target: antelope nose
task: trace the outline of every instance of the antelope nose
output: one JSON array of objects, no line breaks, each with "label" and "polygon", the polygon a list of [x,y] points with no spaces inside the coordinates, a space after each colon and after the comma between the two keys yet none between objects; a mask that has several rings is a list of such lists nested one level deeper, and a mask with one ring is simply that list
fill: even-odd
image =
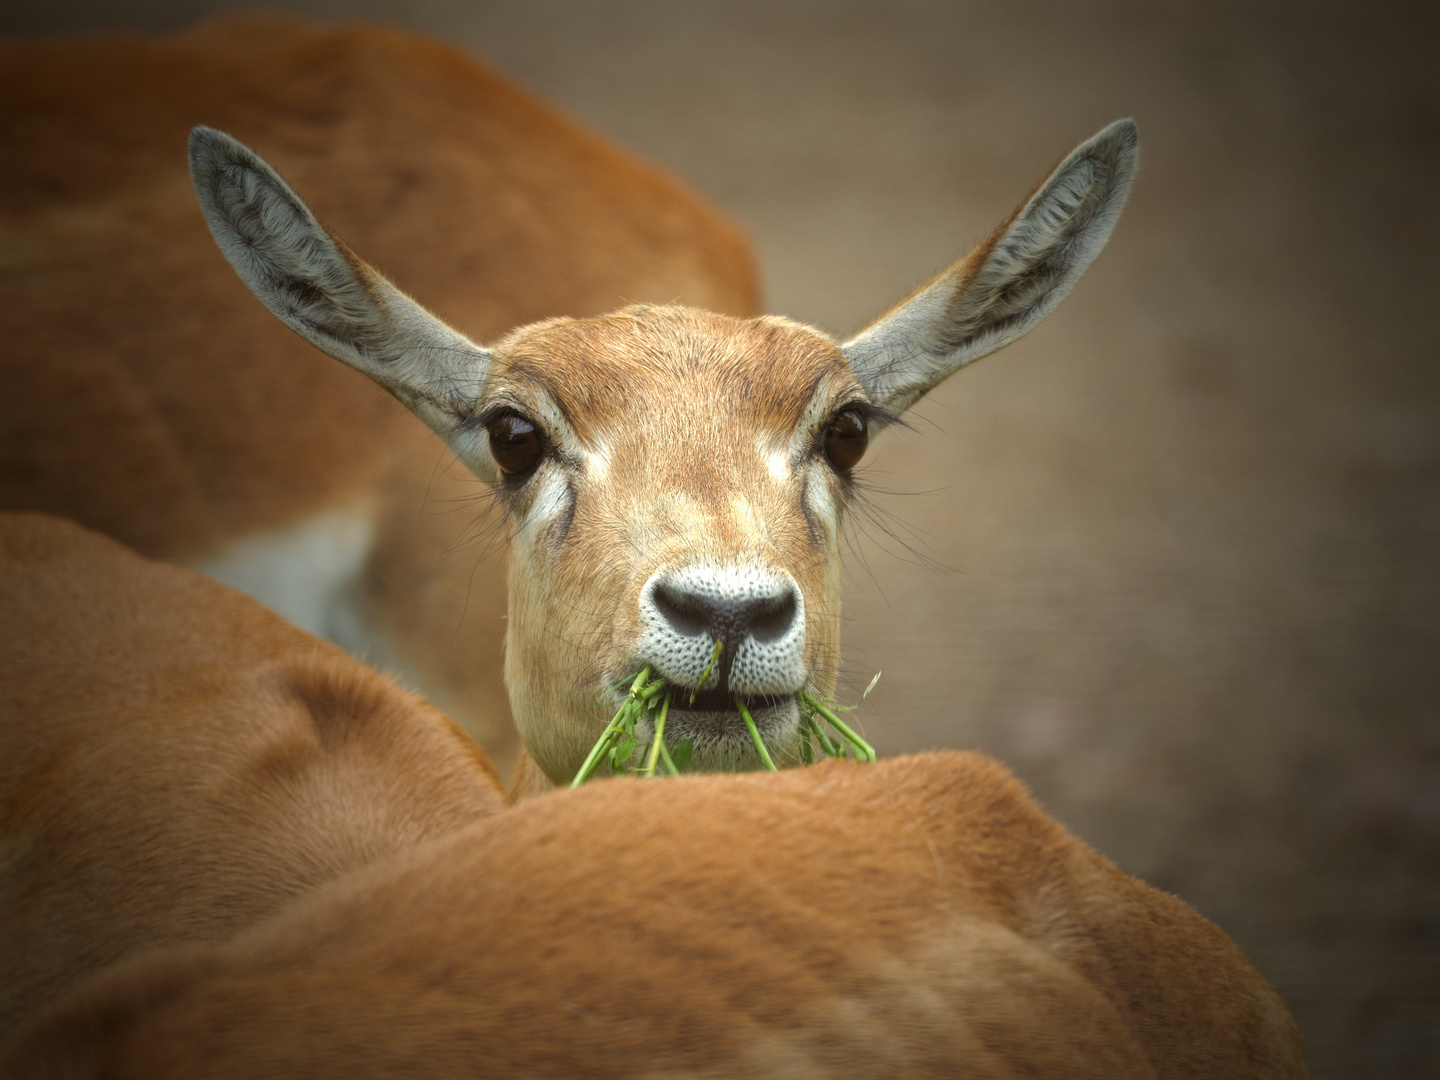
[{"label": "antelope nose", "polygon": [[[756,564],[726,565],[703,563],[656,574],[644,586],[640,599],[642,629],[639,644],[639,657],[671,682],[724,695],[785,695],[804,685],[805,616],[803,595],[790,575]],[[712,670],[710,663],[716,642],[724,643],[717,663]]]},{"label": "antelope nose", "polygon": [[661,582],[657,584],[652,593],[653,604],[675,630],[688,637],[706,633],[713,640],[723,640],[732,656],[748,636],[762,643],[775,642],[789,632],[795,622],[798,611],[797,594],[793,586],[786,585],[777,594],[752,598],[737,598],[709,595]]}]

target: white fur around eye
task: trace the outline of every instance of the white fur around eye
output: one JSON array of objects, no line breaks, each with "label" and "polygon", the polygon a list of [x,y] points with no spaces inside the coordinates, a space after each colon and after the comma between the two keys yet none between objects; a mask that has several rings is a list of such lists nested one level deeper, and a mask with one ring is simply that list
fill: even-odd
[{"label": "white fur around eye", "polygon": [[824,469],[818,468],[810,468],[807,474],[804,497],[808,508],[814,519],[820,522],[832,539],[838,534],[840,509],[834,498],[833,482]]},{"label": "white fur around eye", "polygon": [[588,477],[595,480],[602,480],[608,475],[611,458],[611,447],[607,444],[600,444],[591,450],[583,452],[582,457]]},{"label": "white fur around eye", "polygon": [[529,506],[515,517],[514,543],[517,549],[528,550],[536,544],[538,538],[567,512],[572,497],[567,479],[562,468],[545,468],[540,479],[540,486]]}]

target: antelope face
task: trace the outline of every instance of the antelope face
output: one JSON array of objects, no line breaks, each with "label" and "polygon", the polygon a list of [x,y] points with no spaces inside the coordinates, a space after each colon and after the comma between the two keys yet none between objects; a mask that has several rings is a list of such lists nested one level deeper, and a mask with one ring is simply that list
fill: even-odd
[{"label": "antelope face", "polygon": [[785,755],[797,737],[796,690],[828,692],[834,683],[838,641],[840,519],[870,427],[883,419],[835,343],[813,330],[779,318],[741,320],[678,307],[634,307],[601,318],[551,321],[517,331],[493,349],[491,372],[474,422],[485,428],[491,462],[473,466],[494,479],[514,526],[506,677],[523,737],[535,761],[555,780],[571,776],[620,700],[614,684],[647,667],[674,686],[666,740],[692,739],[697,768],[732,769],[760,764],[733,699],[742,697],[775,755]]},{"label": "antelope face", "polygon": [[841,346],[812,329],[778,318],[739,320],[678,307],[635,307],[599,318],[554,320],[519,329],[491,349],[475,345],[422,309],[330,236],[272,168],[228,136],[201,127],[191,138],[192,178],[217,244],[252,291],[281,320],[323,350],[370,375],[415,411],[506,504],[514,534],[506,672],[514,716],[534,761],[557,783],[571,778],[619,700],[613,684],[647,666],[676,688],[666,739],[691,738],[701,768],[753,768],[757,756],[733,703],[745,701],[774,757],[794,760],[797,689],[829,692],[838,666],[838,530],[868,434],[964,365],[1016,339],[1053,310],[1105,244],[1125,199],[1137,159],[1135,125],[1121,120],[1080,145],[983,244]]}]

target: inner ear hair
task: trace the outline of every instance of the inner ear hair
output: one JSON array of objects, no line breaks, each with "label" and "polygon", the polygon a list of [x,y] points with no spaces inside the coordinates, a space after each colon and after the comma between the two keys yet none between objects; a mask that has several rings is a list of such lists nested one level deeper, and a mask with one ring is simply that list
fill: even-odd
[{"label": "inner ear hair", "polygon": [[198,127],[190,137],[191,174],[200,205],[219,248],[251,292],[281,321],[322,351],[363,372],[391,392],[447,440],[472,411],[489,370],[491,356],[394,287],[329,233],[272,167],[240,142],[214,129]]},{"label": "inner ear hair", "polygon": [[1075,149],[998,229],[971,253],[869,325],[841,348],[874,403],[895,414],[903,411],[956,370],[1018,338],[1047,315],[1060,303],[1104,246],[1125,203],[1138,158],[1137,131],[1132,119],[1113,123]]}]

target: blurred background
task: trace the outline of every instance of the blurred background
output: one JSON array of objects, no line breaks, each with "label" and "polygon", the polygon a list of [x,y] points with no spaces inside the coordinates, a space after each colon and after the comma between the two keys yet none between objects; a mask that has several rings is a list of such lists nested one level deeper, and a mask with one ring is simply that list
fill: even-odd
[{"label": "blurred background", "polygon": [[[1440,306],[1439,302],[1440,5],[1373,2],[814,2],[310,1],[266,6],[320,17],[386,19],[452,39],[608,135],[682,176],[751,230],[765,273],[769,308],[845,335],[985,236],[1070,147],[1119,115],[1141,125],[1142,175],[1109,247],[1061,309],[1023,341],[950,381],[877,446],[865,471],[870,506],[853,521],[846,602],[848,692],[885,673],[860,717],[881,752],[978,746],[1008,761],[1051,812],[1127,870],[1183,897],[1234,935],[1293,1008],[1318,1077],[1440,1075]],[[6,0],[0,18],[4,34],[174,28],[234,4],[201,0]]]}]

